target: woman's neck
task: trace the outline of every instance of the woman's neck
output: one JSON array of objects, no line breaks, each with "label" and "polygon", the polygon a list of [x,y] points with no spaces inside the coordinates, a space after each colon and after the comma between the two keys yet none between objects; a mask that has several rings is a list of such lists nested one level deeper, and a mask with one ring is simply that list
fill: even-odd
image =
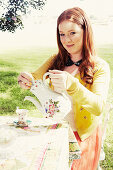
[{"label": "woman's neck", "polygon": [[75,62],[76,62],[80,60],[83,58],[82,55],[83,54],[71,54],[70,56],[72,61]]}]

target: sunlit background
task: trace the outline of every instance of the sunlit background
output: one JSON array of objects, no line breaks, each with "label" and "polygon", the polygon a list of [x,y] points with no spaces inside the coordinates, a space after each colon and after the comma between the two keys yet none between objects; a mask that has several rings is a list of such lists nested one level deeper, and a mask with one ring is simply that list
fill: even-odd
[{"label": "sunlit background", "polygon": [[92,24],[95,39],[95,43],[98,44],[109,44],[113,43],[113,0],[47,0],[46,4],[43,8],[43,10],[31,11],[33,12],[29,15],[23,16],[24,29],[22,30],[18,29],[15,33],[4,32],[0,31],[0,51],[6,50],[9,49],[24,48],[32,47],[37,47],[44,46],[42,47],[48,46],[52,47],[55,46],[56,48],[56,24],[57,18],[65,9],[77,6],[82,8],[86,12],[90,19]]}]

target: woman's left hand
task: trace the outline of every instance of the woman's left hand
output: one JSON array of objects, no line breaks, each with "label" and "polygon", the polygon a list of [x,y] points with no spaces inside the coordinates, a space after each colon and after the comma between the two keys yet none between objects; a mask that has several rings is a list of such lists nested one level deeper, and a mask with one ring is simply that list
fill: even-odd
[{"label": "woman's left hand", "polygon": [[67,72],[58,70],[49,70],[50,75],[49,76],[51,80],[52,84],[54,87],[54,91],[58,92],[59,93],[64,93],[62,92],[66,91],[66,86],[67,76]]}]

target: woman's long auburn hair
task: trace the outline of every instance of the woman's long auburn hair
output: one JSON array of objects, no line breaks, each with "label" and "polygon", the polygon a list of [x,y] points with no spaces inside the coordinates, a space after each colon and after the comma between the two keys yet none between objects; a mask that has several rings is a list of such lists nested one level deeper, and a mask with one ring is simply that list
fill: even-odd
[{"label": "woman's long auburn hair", "polygon": [[77,7],[69,9],[68,9],[63,12],[58,18],[57,23],[57,38],[58,50],[59,50],[57,55],[55,56],[52,64],[50,68],[48,69],[53,69],[64,70],[64,68],[66,64],[69,54],[70,55],[67,51],[63,46],[60,40],[59,28],[59,24],[64,21],[67,20],[77,24],[82,27],[83,31],[83,56],[81,65],[79,67],[80,75],[82,80],[89,84],[91,84],[93,83],[94,69],[94,59],[93,59],[95,55],[94,43],[93,38],[93,34],[92,30],[91,25],[87,16],[83,10]]}]

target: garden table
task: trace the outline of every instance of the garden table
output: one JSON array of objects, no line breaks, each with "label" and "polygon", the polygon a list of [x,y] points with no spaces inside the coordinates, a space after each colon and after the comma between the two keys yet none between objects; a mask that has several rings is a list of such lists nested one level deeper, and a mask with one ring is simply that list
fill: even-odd
[{"label": "garden table", "polygon": [[16,127],[13,122],[16,120],[16,117],[8,116],[0,116],[0,130],[3,130],[5,133],[9,131],[14,132],[13,138],[12,141],[6,144],[1,144],[0,142],[0,170],[54,170],[64,170],[62,169],[68,170],[70,162],[74,159],[79,159],[80,157],[81,152],[78,144],[68,123],[66,122],[55,122],[49,121],[45,118],[37,118],[29,117],[28,123],[29,121],[29,123],[28,127]]}]

